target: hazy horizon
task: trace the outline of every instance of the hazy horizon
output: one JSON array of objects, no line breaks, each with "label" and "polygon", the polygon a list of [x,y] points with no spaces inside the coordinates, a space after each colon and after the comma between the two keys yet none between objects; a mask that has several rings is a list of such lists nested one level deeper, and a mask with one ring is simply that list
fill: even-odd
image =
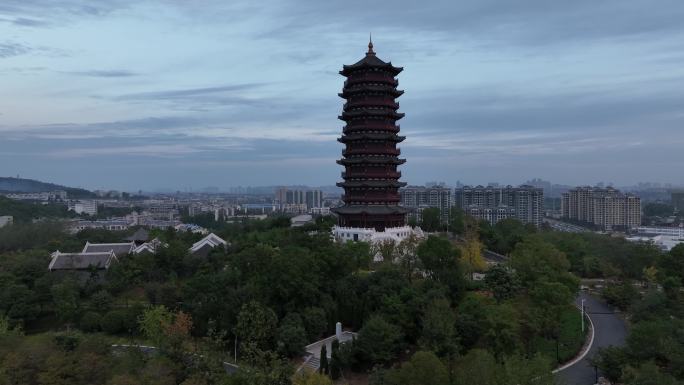
[{"label": "hazy horizon", "polygon": [[337,96],[345,79],[336,72],[363,57],[370,31],[379,57],[405,69],[399,76],[402,131],[403,181],[413,185],[430,181],[517,184],[536,177],[559,184],[584,185],[605,181],[620,187],[646,181],[683,185],[684,109],[684,3],[670,0],[655,5],[644,0],[503,3],[496,1],[368,2],[268,1],[263,2],[206,0],[201,2],[116,0],[95,3],[83,0],[4,0],[0,7],[0,173],[90,189],[141,190],[202,188],[208,186],[331,185],[340,180],[342,145],[336,141],[344,123],[337,119],[344,101]]}]

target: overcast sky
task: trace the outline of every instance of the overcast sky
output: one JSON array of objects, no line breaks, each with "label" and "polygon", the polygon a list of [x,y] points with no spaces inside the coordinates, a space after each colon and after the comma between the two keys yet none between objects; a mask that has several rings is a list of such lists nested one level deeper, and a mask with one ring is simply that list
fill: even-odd
[{"label": "overcast sky", "polygon": [[197,189],[207,186],[302,184],[327,185],[339,181],[341,144],[335,141],[344,122],[337,120],[343,101],[337,96],[344,79],[338,73],[343,64],[352,64],[364,56],[370,31],[379,57],[405,69],[398,77],[405,94],[399,100],[406,117],[401,120],[404,181],[414,184],[435,181],[478,183],[519,183],[535,176],[566,184],[586,184],[602,181],[625,185],[640,181],[684,183],[684,1],[608,0],[545,1],[451,0],[440,1],[202,0],[147,1],[143,0],[1,0],[0,5],[0,176],[15,175],[94,189]]}]

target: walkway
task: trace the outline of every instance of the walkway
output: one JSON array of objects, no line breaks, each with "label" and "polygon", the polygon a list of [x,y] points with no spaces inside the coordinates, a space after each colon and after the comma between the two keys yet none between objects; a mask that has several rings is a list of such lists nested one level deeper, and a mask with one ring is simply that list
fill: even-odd
[{"label": "walkway", "polygon": [[559,372],[558,377],[563,385],[591,385],[595,384],[595,370],[589,361],[597,353],[600,348],[613,345],[618,346],[624,345],[627,334],[626,326],[624,322],[618,315],[614,314],[612,308],[596,298],[582,291],[577,300],[578,306],[582,298],[585,299],[585,308],[595,327],[595,332],[594,343],[585,358],[573,365]]}]

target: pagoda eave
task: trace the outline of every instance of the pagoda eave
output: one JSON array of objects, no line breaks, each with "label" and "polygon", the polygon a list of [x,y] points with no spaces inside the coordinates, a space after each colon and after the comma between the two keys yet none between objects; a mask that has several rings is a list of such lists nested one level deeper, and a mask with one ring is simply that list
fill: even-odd
[{"label": "pagoda eave", "polygon": [[398,188],[406,186],[406,182],[393,181],[389,180],[383,181],[349,181],[335,183],[337,184],[335,185],[343,188],[348,187],[362,187],[385,188]]},{"label": "pagoda eave", "polygon": [[405,141],[405,136],[401,136],[394,134],[384,134],[366,133],[361,134],[353,134],[345,135],[337,139],[338,142],[343,143],[347,143],[356,141],[361,140],[384,140],[399,143]]},{"label": "pagoda eave", "polygon": [[337,214],[357,215],[361,214],[374,215],[388,215],[397,214],[401,215],[406,214],[412,211],[411,209],[401,206],[391,205],[347,205],[330,209]]},{"label": "pagoda eave", "polygon": [[390,164],[399,165],[404,164],[407,160],[394,157],[361,157],[359,158],[348,158],[337,160],[337,163],[341,165],[366,164]]}]

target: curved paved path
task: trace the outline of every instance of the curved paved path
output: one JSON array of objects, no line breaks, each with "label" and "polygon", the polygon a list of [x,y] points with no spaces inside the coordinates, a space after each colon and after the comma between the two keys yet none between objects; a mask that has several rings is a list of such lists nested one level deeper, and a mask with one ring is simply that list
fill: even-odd
[{"label": "curved paved path", "polygon": [[623,320],[613,313],[613,309],[602,301],[582,291],[577,300],[579,306],[581,299],[585,299],[585,308],[595,327],[595,332],[594,343],[586,356],[582,360],[567,368],[559,372],[557,375],[562,385],[593,385],[595,382],[595,371],[594,367],[590,365],[589,360],[598,352],[599,348],[610,346],[620,346],[624,345],[627,334],[626,326]]}]

